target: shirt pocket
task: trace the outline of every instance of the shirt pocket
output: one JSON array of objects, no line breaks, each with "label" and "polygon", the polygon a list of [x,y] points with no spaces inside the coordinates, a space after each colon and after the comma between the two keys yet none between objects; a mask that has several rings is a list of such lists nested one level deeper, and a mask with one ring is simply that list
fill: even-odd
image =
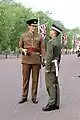
[{"label": "shirt pocket", "polygon": [[26,36],[24,38],[24,47],[32,46],[31,45],[31,38]]},{"label": "shirt pocket", "polygon": [[40,38],[36,38],[35,40],[34,38],[34,46],[39,48],[40,46]]}]

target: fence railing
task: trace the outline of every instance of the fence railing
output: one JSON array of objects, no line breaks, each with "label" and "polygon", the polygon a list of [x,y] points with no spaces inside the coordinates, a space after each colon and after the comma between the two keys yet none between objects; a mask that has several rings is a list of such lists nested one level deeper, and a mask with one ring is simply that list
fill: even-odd
[{"label": "fence railing", "polygon": [[0,53],[0,59],[8,59],[15,58],[19,58],[20,54],[21,53]]}]

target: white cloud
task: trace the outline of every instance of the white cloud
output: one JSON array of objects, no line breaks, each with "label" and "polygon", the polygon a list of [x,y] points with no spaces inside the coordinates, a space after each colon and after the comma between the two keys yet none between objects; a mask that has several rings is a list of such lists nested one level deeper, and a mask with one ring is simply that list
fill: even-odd
[{"label": "white cloud", "polygon": [[21,3],[27,7],[29,7],[34,8],[32,9],[37,11],[38,10],[47,11],[48,9],[51,13],[52,11],[52,17],[53,19],[62,21],[65,26],[65,27],[70,28],[72,28],[78,26],[80,27],[80,19],[79,15],[80,7],[80,0],[38,0],[40,1],[36,0],[17,0],[15,1],[20,1]]}]

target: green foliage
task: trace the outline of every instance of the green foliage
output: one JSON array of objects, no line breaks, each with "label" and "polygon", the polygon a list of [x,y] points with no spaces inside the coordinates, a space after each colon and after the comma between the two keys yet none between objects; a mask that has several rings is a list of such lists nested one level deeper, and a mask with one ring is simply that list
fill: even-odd
[{"label": "green foliage", "polygon": [[72,49],[73,47],[73,32],[71,31],[69,31],[67,35],[67,49]]},{"label": "green foliage", "polygon": [[[52,25],[52,23],[55,21],[50,17],[51,13],[48,11],[47,11],[44,13],[43,11],[33,12],[31,8],[26,8],[19,3],[18,4],[13,1],[15,0],[0,0],[0,51],[7,51],[5,50],[10,51],[10,50],[14,51],[17,51],[18,45],[19,40],[21,35],[24,31],[27,31],[27,26],[26,21],[29,19],[34,18],[38,18],[39,15],[40,25],[43,24],[45,24],[46,22],[47,26],[47,37],[45,41],[45,45],[46,45],[48,40],[49,40],[49,35],[50,29]],[[66,29],[61,21],[57,21],[60,22],[62,25],[62,27],[64,31],[68,31],[68,29]]]},{"label": "green foliage", "polygon": [[[13,0],[0,0],[0,51],[12,50],[16,51],[16,46],[18,49],[18,44],[21,34],[25,31],[27,31],[27,26],[26,21],[29,19],[34,18],[38,18],[38,16],[39,14],[40,24],[48,23],[49,26],[51,22],[52,21],[49,17],[49,15],[48,17],[49,13],[48,14],[43,12],[41,11],[37,12],[33,12],[31,8],[26,8],[19,3],[20,4],[15,3]],[[48,35],[46,36],[49,36],[49,27],[48,27],[47,31]]]},{"label": "green foliage", "polygon": [[10,49],[15,51],[16,47],[18,47],[18,42],[20,37],[23,31],[24,32],[26,29],[26,20],[30,18],[32,16],[33,16],[32,10],[33,9],[29,8],[28,9],[24,8],[21,4],[11,3],[11,1],[9,5],[9,0],[8,3],[2,2],[0,5],[0,50],[4,50],[4,51],[9,49],[10,47]]}]

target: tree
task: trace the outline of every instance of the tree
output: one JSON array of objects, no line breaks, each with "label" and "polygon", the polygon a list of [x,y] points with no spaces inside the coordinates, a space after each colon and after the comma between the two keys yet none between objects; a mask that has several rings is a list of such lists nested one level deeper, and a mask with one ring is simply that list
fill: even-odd
[{"label": "tree", "polygon": [[71,31],[67,33],[67,49],[72,49],[73,47],[73,32]]},{"label": "tree", "polygon": [[[47,42],[49,39],[49,32],[51,28],[52,24],[55,21],[50,17],[51,13],[49,11],[43,12],[44,11],[33,12],[31,8],[26,8],[19,3],[14,2],[14,0],[0,0],[0,50],[3,51],[3,50],[6,51],[6,50],[9,51],[9,50],[16,51],[16,46],[18,49],[18,43],[21,35],[25,30],[26,32],[27,26],[26,21],[29,19],[34,18],[38,18],[38,14],[39,15],[40,23],[40,25],[43,24],[47,23],[47,39],[45,40],[45,44],[47,44]],[[61,23],[63,27],[65,26]]]}]

